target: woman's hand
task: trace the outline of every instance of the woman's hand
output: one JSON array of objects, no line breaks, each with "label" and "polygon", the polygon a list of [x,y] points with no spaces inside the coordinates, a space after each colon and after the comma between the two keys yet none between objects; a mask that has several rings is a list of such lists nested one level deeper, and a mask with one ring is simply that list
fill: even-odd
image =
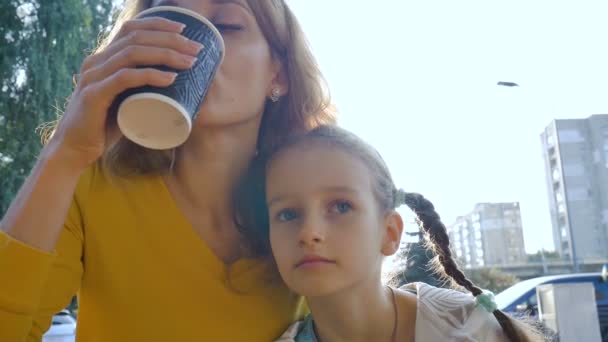
[{"label": "woman's hand", "polygon": [[202,45],[181,35],[183,24],[158,17],[128,20],[112,42],[102,51],[86,58],[80,70],[80,77],[59,125],[47,147],[47,157],[57,158],[69,165],[83,169],[97,160],[103,153],[106,147],[106,122],[109,109],[117,95],[128,89],[147,85],[159,87],[169,86],[175,79],[177,73],[162,71],[152,68],[135,68],[139,66],[165,65],[178,70],[190,68],[194,63]]}]

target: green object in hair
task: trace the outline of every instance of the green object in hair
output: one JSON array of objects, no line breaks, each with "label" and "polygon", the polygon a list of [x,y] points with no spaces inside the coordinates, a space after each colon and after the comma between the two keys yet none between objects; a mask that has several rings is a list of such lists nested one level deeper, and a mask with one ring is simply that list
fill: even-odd
[{"label": "green object in hair", "polygon": [[393,204],[394,208],[397,208],[406,203],[406,197],[407,193],[402,189],[394,189],[393,192],[394,202]]},{"label": "green object in hair", "polygon": [[476,305],[477,306],[481,306],[489,312],[491,313],[495,311],[497,309],[497,305],[495,301],[495,295],[491,291],[485,290],[483,292],[475,297]]}]

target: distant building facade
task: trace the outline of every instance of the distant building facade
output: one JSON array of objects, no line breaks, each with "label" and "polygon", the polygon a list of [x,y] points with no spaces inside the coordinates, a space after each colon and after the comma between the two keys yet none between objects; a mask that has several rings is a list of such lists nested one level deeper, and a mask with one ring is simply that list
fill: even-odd
[{"label": "distant building facade", "polygon": [[522,224],[519,203],[515,202],[507,203],[478,203],[470,214],[458,217],[454,223],[448,227],[453,251],[458,259],[468,268],[486,266],[498,266],[526,262],[527,258],[525,251]]},{"label": "distant building facade", "polygon": [[555,248],[563,258],[577,263],[608,258],[608,114],[590,116],[586,119],[553,120],[541,135],[542,152],[545,164],[546,181]]}]

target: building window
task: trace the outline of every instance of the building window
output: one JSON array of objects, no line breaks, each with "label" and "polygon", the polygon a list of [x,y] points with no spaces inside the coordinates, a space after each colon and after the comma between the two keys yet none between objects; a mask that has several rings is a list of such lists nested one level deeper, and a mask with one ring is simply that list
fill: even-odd
[{"label": "building window", "polygon": [[585,141],[584,137],[581,133],[581,132],[575,129],[562,129],[558,131],[559,140],[560,144],[567,143],[581,143]]},{"label": "building window", "polygon": [[606,140],[604,144],[604,151],[605,165],[608,169],[608,140]]},{"label": "building window", "polygon": [[602,155],[598,149],[594,149],[593,152],[593,164],[597,164],[601,162],[602,156]]},{"label": "building window", "polygon": [[555,180],[556,181],[560,179],[560,173],[558,169],[556,168],[555,167],[552,171],[552,176],[553,180]]},{"label": "building window", "polygon": [[568,189],[568,202],[577,201],[582,201],[589,200],[589,193],[588,188],[579,186],[580,187],[572,187]]},{"label": "building window", "polygon": [[581,163],[566,163],[568,164],[563,164],[562,168],[564,176],[567,177],[584,177],[586,174],[585,166]]},{"label": "building window", "polygon": [[550,165],[551,169],[553,169],[557,167],[557,163],[556,159],[552,157],[550,160]]}]

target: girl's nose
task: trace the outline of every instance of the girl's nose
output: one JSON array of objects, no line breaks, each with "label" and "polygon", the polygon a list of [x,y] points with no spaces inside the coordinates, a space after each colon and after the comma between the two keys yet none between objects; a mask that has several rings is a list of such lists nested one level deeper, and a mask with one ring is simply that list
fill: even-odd
[{"label": "girl's nose", "polygon": [[299,236],[299,243],[301,246],[312,245],[318,244],[324,241],[324,233],[323,224],[320,219],[312,217],[308,217],[302,224],[300,227]]}]

